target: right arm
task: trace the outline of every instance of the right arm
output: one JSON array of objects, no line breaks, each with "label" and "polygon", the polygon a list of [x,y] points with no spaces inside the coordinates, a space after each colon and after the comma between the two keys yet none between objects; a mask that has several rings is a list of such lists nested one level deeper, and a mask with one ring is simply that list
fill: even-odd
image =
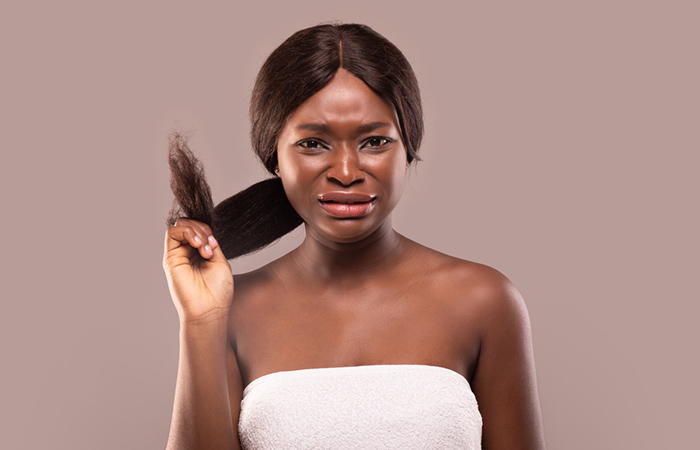
[{"label": "right arm", "polygon": [[227,336],[228,319],[233,293],[233,278],[229,264],[214,239],[210,228],[203,223],[187,219],[178,219],[175,225],[166,230],[164,265],[170,291],[180,319],[180,353],[174,405],[167,450],[202,449],[215,449],[219,450],[240,449],[237,426],[242,389],[242,383],[235,356]]}]

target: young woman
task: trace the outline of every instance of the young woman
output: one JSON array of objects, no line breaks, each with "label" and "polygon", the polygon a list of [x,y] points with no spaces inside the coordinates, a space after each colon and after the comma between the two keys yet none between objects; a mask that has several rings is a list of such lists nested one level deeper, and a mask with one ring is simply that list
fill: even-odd
[{"label": "young woman", "polygon": [[[286,449],[301,448],[544,449],[528,317],[522,298],[508,280],[493,268],[443,255],[394,232],[390,215],[401,197],[409,165],[417,159],[423,126],[418,85],[410,65],[395,46],[365,25],[322,25],[297,32],[270,55],[256,80],[251,106],[253,148],[274,177],[214,207],[199,166],[180,137],[171,141],[171,165],[176,204],[165,240],[164,268],[180,319],[180,362],[168,449]],[[300,247],[252,273],[233,276],[227,260],[264,246],[303,222],[306,234]]]}]

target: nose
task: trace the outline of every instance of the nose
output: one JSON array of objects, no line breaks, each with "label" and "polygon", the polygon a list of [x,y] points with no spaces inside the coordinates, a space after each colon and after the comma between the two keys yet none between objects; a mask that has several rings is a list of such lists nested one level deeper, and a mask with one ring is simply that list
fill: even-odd
[{"label": "nose", "polygon": [[365,175],[360,166],[358,150],[354,149],[349,146],[340,146],[331,153],[331,159],[330,166],[327,171],[327,179],[337,182],[344,186],[349,186],[357,182],[364,180]]}]

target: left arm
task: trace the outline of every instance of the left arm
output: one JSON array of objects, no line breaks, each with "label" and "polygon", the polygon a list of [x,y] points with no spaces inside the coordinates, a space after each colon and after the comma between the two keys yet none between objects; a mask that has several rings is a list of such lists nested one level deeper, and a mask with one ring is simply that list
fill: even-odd
[{"label": "left arm", "polygon": [[481,332],[481,344],[477,363],[472,382],[472,387],[476,396],[483,419],[482,445],[484,450],[545,450],[545,443],[537,387],[529,317],[523,300],[519,293],[506,278],[499,274],[489,280],[487,289],[482,290],[486,295],[479,299],[479,321]]}]

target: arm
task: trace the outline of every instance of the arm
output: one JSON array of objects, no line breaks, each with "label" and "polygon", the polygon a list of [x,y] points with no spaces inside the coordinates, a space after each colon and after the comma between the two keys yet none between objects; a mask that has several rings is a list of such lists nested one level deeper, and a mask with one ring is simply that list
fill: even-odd
[{"label": "arm", "polygon": [[227,336],[228,319],[233,293],[233,279],[229,265],[215,241],[210,239],[211,231],[204,223],[179,218],[175,226],[169,228],[166,235],[164,266],[171,294],[180,318],[180,354],[175,398],[170,432],[167,446],[167,450],[199,449],[215,449],[219,450],[240,449],[237,432],[238,411],[242,389],[240,377],[234,353]]},{"label": "arm", "polygon": [[234,353],[226,337],[227,318],[223,317],[216,320],[209,320],[196,323],[182,323],[180,333],[180,355],[173,413],[167,449],[240,449],[237,431],[237,424],[242,386]]},{"label": "arm", "polygon": [[482,441],[484,450],[539,450],[545,448],[544,436],[537,390],[529,317],[522,297],[507,279],[499,274],[487,290],[487,298],[481,299],[481,307],[479,312],[482,341],[477,365],[472,383],[483,419],[483,432]]}]

